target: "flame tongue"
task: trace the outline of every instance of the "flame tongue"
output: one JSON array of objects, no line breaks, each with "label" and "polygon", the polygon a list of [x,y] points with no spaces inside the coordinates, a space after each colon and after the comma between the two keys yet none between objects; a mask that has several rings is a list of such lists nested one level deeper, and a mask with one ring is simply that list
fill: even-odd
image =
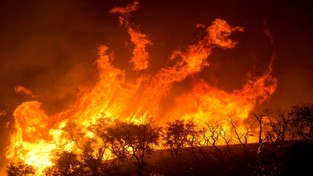
[{"label": "flame tongue", "polygon": [[207,29],[207,35],[203,39],[199,41],[195,44],[191,45],[184,51],[178,50],[174,51],[170,59],[173,60],[177,59],[176,63],[172,66],[160,69],[150,80],[149,84],[144,90],[141,100],[137,108],[141,116],[147,112],[154,117],[158,117],[158,110],[160,103],[161,98],[167,95],[172,86],[176,82],[181,82],[189,76],[200,72],[204,66],[208,66],[206,60],[211,53],[212,45],[220,46],[224,48],[233,48],[238,42],[234,42],[227,38],[230,34],[231,31],[241,31],[244,29],[240,27],[233,28],[229,25],[225,21],[220,19],[216,19]]},{"label": "flame tongue", "polygon": [[92,89],[81,92],[80,97],[74,107],[71,111],[72,116],[74,117],[74,121],[79,122],[89,126],[91,122],[95,122],[99,118],[103,117],[103,115],[108,116],[115,118],[119,118],[122,112],[126,110],[130,100],[134,95],[138,89],[139,85],[135,85],[129,84],[125,82],[125,76],[122,70],[118,69],[111,65],[109,56],[106,53],[108,48],[105,46],[100,47],[99,57],[97,61],[98,68],[99,74],[99,79],[95,86]]},{"label": "flame tongue", "polygon": [[110,10],[110,14],[116,13],[120,15],[119,18],[120,25],[124,25],[128,32],[131,38],[131,42],[135,45],[133,52],[133,56],[130,61],[133,65],[133,70],[137,70],[135,71],[142,70],[148,68],[148,64],[149,54],[146,50],[146,45],[152,45],[152,42],[147,39],[147,35],[143,33],[138,29],[135,29],[134,26],[129,23],[128,17],[129,17],[131,12],[137,10],[139,6],[139,2],[135,1],[134,2],[129,4],[125,7],[116,7]]},{"label": "flame tongue", "polygon": [[[92,138],[92,134],[87,127],[93,124],[98,120],[108,118],[131,121],[139,123],[152,116],[159,125],[165,119],[169,121],[176,119],[193,119],[199,124],[212,119],[220,120],[232,114],[243,120],[248,117],[249,112],[253,110],[255,105],[264,101],[276,90],[276,79],[271,76],[271,69],[262,76],[251,80],[240,89],[229,93],[211,86],[203,80],[196,80],[191,91],[183,95],[176,95],[176,105],[166,113],[164,118],[160,119],[160,103],[162,98],[167,97],[174,83],[180,82],[192,75],[199,73],[204,67],[208,66],[207,59],[210,55],[213,47],[232,48],[237,44],[228,38],[232,31],[243,31],[243,27],[231,27],[225,20],[217,19],[207,29],[207,34],[203,39],[187,47],[184,51],[180,50],[174,51],[171,57],[172,65],[160,69],[155,75],[145,76],[139,76],[135,84],[128,83],[125,79],[125,72],[111,64],[110,57],[107,53],[108,47],[100,46],[97,62],[99,77],[98,81],[93,88],[82,90],[79,94],[76,102],[69,110],[49,117],[40,107],[40,103],[36,101],[25,102],[17,107],[14,113],[15,123],[15,130],[11,137],[11,142],[6,158],[15,161],[21,160],[35,167],[39,175],[46,167],[50,166],[56,150],[76,151],[72,140],[64,135],[63,129],[70,122],[75,124],[85,137]],[[148,54],[145,50],[145,45],[150,44],[145,35],[139,31],[134,30],[128,21],[129,13],[137,9],[138,3],[134,3],[124,8],[113,8],[111,13],[120,13],[120,23],[126,27],[131,36],[131,40],[135,44],[134,55],[131,61],[134,65],[134,70],[146,69],[148,64]]]},{"label": "flame tongue", "polygon": [[184,95],[178,96],[176,99],[176,106],[171,111],[170,116],[177,118],[192,119],[199,122],[197,123],[204,123],[210,119],[213,120],[213,119],[217,120],[232,117],[240,118],[242,123],[246,119],[257,103],[261,103],[268,100],[269,96],[273,94],[276,88],[277,80],[270,75],[270,73],[265,73],[263,76],[247,83],[241,89],[233,91],[229,93],[217,88],[211,86],[203,80],[199,80],[194,84],[191,92]]}]

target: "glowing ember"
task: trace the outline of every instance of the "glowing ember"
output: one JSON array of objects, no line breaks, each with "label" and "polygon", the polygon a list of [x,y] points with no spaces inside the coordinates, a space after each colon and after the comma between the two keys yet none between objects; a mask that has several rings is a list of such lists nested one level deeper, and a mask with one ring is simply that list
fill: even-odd
[{"label": "glowing ember", "polygon": [[[267,100],[274,92],[276,88],[276,79],[271,76],[271,64],[263,76],[250,80],[240,89],[227,92],[212,86],[200,78],[193,79],[192,90],[184,95],[174,95],[176,102],[168,111],[160,116],[160,103],[163,98],[167,98],[173,85],[180,82],[191,76],[199,73],[205,67],[209,66],[208,60],[213,48],[218,47],[225,49],[235,47],[237,43],[228,38],[232,32],[237,31],[243,32],[243,27],[231,27],[225,20],[215,19],[207,29],[206,34],[201,40],[188,46],[185,50],[175,50],[170,58],[171,64],[161,69],[154,75],[142,75],[138,77],[136,83],[129,83],[125,78],[125,72],[121,69],[114,67],[111,63],[111,55],[107,54],[108,46],[99,47],[99,56],[97,63],[99,78],[93,88],[81,90],[76,101],[72,107],[65,112],[61,112],[49,117],[40,106],[40,102],[36,101],[25,102],[17,107],[14,113],[15,123],[15,130],[11,137],[11,144],[6,156],[10,161],[23,161],[36,169],[38,176],[47,167],[51,165],[57,150],[64,150],[79,153],[77,146],[82,141],[73,138],[65,131],[72,131],[72,133],[79,133],[89,139],[94,139],[94,133],[88,129],[100,119],[107,120],[110,124],[115,119],[140,123],[144,123],[152,117],[155,122],[161,125],[165,122],[177,119],[193,119],[198,125],[210,121],[220,121],[234,116],[239,128],[257,103],[261,103]],[[145,35],[128,22],[129,13],[138,9],[138,1],[124,7],[115,7],[109,12],[119,14],[120,25],[125,26],[135,46],[131,60],[134,70],[147,69],[149,53],[145,49],[146,45],[152,45]],[[19,86],[16,91],[25,93],[32,96],[31,91]],[[110,152],[105,156],[110,158]],[[229,126],[225,123],[225,129]]]}]

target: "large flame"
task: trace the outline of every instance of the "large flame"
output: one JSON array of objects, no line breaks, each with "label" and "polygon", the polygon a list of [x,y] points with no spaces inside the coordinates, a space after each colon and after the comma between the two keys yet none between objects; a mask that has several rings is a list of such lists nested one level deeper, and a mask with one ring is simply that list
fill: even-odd
[{"label": "large flame", "polygon": [[[207,29],[206,34],[201,40],[188,46],[185,50],[176,50],[169,59],[170,64],[163,68],[153,75],[144,74],[138,77],[136,83],[131,83],[126,80],[124,70],[114,67],[111,63],[112,56],[108,52],[108,46],[100,46],[99,51],[99,56],[96,62],[99,75],[97,83],[91,88],[82,89],[78,95],[76,101],[69,110],[50,116],[49,117],[41,107],[41,103],[35,100],[23,103],[16,108],[14,113],[15,123],[15,129],[11,136],[11,142],[6,157],[12,161],[22,161],[35,167],[38,175],[46,168],[52,165],[55,152],[59,150],[76,151],[73,139],[64,136],[64,127],[70,123],[75,123],[86,137],[93,138],[92,132],[88,132],[88,127],[95,124],[97,120],[108,118],[141,123],[152,117],[159,124],[176,119],[192,119],[199,124],[214,120],[220,120],[234,115],[242,123],[257,104],[266,101],[274,92],[276,88],[276,79],[271,76],[271,62],[267,71],[261,76],[250,80],[240,89],[227,92],[212,86],[201,78],[193,79],[192,89],[187,93],[179,95],[174,95],[175,103],[160,117],[160,106],[161,100],[168,97],[174,84],[184,81],[188,77],[198,74],[205,67],[209,66],[208,60],[213,48],[218,47],[226,49],[235,47],[237,43],[228,38],[233,31],[243,31],[243,27],[231,27],[225,20],[215,19]],[[109,13],[120,13],[120,23],[126,27],[135,46],[131,61],[134,65],[134,71],[148,68],[148,53],[145,49],[146,45],[151,43],[144,34],[128,23],[128,14],[138,8],[138,1],[124,7],[115,7]],[[29,95],[33,95],[30,91],[19,86],[15,91],[22,91]]]}]

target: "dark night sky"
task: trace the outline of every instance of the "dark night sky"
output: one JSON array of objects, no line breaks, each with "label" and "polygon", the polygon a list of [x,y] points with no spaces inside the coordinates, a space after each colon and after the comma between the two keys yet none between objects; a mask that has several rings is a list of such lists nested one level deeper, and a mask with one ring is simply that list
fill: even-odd
[{"label": "dark night sky", "polygon": [[[153,45],[146,49],[151,53],[150,66],[150,73],[155,73],[157,69],[165,65],[168,58],[173,50],[185,47],[201,38],[204,31],[195,27],[199,23],[208,25],[216,18],[224,19],[232,25],[245,27],[246,32],[233,35],[232,38],[240,42],[236,48],[231,50],[215,49],[209,59],[210,67],[199,74],[214,85],[228,91],[241,87],[247,80],[247,74],[257,76],[266,70],[273,50],[276,54],[273,66],[273,75],[278,78],[278,88],[268,103],[265,103],[258,108],[270,107],[283,109],[295,104],[313,102],[313,17],[310,11],[313,10],[310,0],[243,1],[229,0],[188,0],[184,1],[174,0],[159,0],[155,1],[141,0],[140,9],[131,16],[130,21],[139,26],[141,31],[147,34]],[[14,92],[14,87],[21,85],[31,90],[43,104],[44,109],[50,114],[65,110],[73,101],[80,85],[91,85],[97,80],[97,72],[94,63],[97,56],[97,47],[101,44],[106,44],[115,55],[114,65],[123,68],[130,75],[137,75],[130,70],[131,66],[128,61],[131,56],[132,46],[129,42],[129,37],[124,28],[119,26],[117,16],[107,13],[113,6],[123,6],[132,1],[112,0],[69,0],[63,1],[47,0],[43,1],[35,0],[1,0],[0,6],[0,111],[8,114],[0,116],[1,146],[5,146],[8,141],[9,129],[5,128],[7,122],[13,122],[12,114],[17,105],[31,98]],[[265,26],[269,26],[274,42],[273,46],[263,32]]]}]

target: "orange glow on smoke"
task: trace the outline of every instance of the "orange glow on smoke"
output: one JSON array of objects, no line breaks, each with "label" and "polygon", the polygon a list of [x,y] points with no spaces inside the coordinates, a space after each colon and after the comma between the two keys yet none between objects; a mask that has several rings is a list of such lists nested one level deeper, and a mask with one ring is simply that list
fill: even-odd
[{"label": "orange glow on smoke", "polygon": [[[207,34],[199,41],[190,45],[184,50],[175,50],[170,58],[171,64],[161,69],[154,75],[139,75],[135,84],[127,82],[124,70],[114,67],[111,63],[112,58],[108,51],[108,46],[100,46],[99,51],[99,56],[96,62],[99,75],[97,83],[91,88],[82,89],[78,95],[76,101],[71,108],[49,117],[41,107],[41,103],[35,100],[23,103],[16,108],[14,114],[15,123],[14,130],[11,136],[11,142],[6,157],[12,161],[22,161],[33,166],[37,170],[36,174],[40,174],[46,167],[51,166],[56,151],[63,150],[80,153],[77,146],[80,141],[65,135],[65,129],[70,127],[69,123],[77,125],[72,128],[73,133],[81,133],[84,137],[92,139],[95,135],[87,128],[100,119],[131,121],[137,123],[144,123],[152,118],[160,125],[176,119],[193,119],[198,125],[212,121],[223,121],[231,116],[236,117],[239,127],[256,105],[269,99],[276,89],[276,79],[271,76],[271,65],[264,75],[250,80],[240,89],[227,92],[212,86],[201,78],[193,80],[192,90],[184,95],[175,95],[176,103],[160,118],[160,101],[168,96],[173,84],[181,82],[188,77],[199,73],[205,67],[209,66],[208,60],[213,48],[217,47],[228,49],[235,47],[238,43],[228,38],[232,32],[237,31],[244,32],[243,27],[231,27],[225,20],[215,19],[207,29]],[[151,43],[144,34],[130,25],[127,18],[130,12],[134,11],[139,7],[137,1],[125,7],[115,7],[109,12],[120,14],[120,23],[126,27],[135,46],[131,61],[134,65],[134,71],[148,68],[148,59],[149,53],[145,50],[145,46]],[[20,87],[17,91],[23,91],[28,95],[27,90]],[[226,123],[224,128],[229,128]],[[110,157],[110,152],[105,156]]]},{"label": "orange glow on smoke", "polygon": [[20,86],[15,87],[15,89],[14,89],[16,93],[22,93],[31,97],[32,98],[37,98],[30,90],[24,87],[19,85]]}]

